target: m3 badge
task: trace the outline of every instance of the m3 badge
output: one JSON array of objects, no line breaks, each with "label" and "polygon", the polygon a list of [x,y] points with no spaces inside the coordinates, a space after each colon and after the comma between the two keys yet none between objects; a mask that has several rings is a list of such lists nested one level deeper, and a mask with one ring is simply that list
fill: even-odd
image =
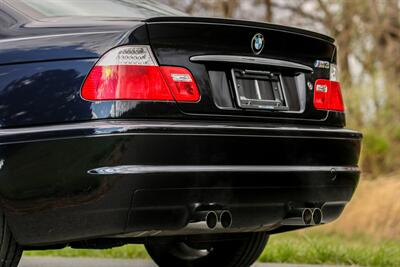
[{"label": "m3 badge", "polygon": [[315,68],[324,69],[330,69],[330,63],[329,61],[317,60],[316,62],[315,60],[314,66]]}]

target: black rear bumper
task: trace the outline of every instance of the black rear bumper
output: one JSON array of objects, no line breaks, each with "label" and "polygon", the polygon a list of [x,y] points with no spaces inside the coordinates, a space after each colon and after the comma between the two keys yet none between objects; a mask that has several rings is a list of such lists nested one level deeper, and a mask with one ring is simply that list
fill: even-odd
[{"label": "black rear bumper", "polygon": [[0,131],[1,144],[0,153],[2,164],[0,175],[0,195],[7,219],[16,238],[23,245],[51,244],[93,238],[119,235],[130,237],[152,235],[184,234],[191,215],[191,207],[198,205],[213,205],[232,211],[233,225],[229,231],[237,232],[260,229],[275,231],[286,230],[281,224],[290,206],[324,208],[325,223],[336,219],[352,196],[359,179],[358,161],[362,134],[350,130],[251,124],[142,121],[99,121],[88,123],[7,130]]}]

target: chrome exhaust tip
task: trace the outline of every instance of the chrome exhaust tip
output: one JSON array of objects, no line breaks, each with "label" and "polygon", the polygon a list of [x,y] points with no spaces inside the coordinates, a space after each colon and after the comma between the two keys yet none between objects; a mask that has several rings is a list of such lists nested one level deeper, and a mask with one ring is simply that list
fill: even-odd
[{"label": "chrome exhaust tip", "polygon": [[187,228],[196,229],[201,229],[203,230],[210,229],[212,230],[216,228],[218,224],[218,216],[216,212],[214,211],[197,211],[192,215],[190,220],[187,226]]},{"label": "chrome exhaust tip", "polygon": [[311,209],[307,208],[305,208],[304,210],[303,208],[302,214],[302,218],[304,225],[311,225],[313,221],[313,211]]},{"label": "chrome exhaust tip", "polygon": [[232,225],[232,215],[230,211],[226,210],[225,210],[220,213],[220,215],[219,220],[221,224],[222,227],[226,229],[226,228],[230,228]]},{"label": "chrome exhaust tip", "polygon": [[313,210],[312,215],[312,221],[314,225],[320,225],[323,221],[323,213],[321,209],[317,208]]},{"label": "chrome exhaust tip", "polygon": [[206,224],[209,229],[215,229],[217,225],[218,221],[218,217],[215,211],[209,211],[206,215],[205,220]]},{"label": "chrome exhaust tip", "polygon": [[313,222],[313,210],[309,208],[297,208],[289,211],[289,213],[286,218],[286,219],[283,220],[282,225],[295,226],[307,226],[312,224]]}]

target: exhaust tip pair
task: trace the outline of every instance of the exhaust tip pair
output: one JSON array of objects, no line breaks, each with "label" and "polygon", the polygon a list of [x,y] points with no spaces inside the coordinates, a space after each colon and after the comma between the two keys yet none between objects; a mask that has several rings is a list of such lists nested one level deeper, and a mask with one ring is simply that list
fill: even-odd
[{"label": "exhaust tip pair", "polygon": [[211,229],[215,229],[217,226],[219,221],[220,225],[221,223],[222,228],[230,228],[232,224],[232,213],[226,210],[222,210],[224,211],[209,211],[206,215],[205,222],[206,220],[207,227]]},{"label": "exhaust tip pair", "polygon": [[314,225],[318,225],[323,223],[323,213],[321,209],[319,208],[296,208],[290,210],[288,216],[284,219],[282,223],[283,225],[302,226],[307,225],[305,226]]},{"label": "exhaust tip pair", "polygon": [[313,209],[308,208],[304,208],[302,214],[302,218],[305,225],[320,225],[323,221],[323,214],[321,209],[317,208]]}]

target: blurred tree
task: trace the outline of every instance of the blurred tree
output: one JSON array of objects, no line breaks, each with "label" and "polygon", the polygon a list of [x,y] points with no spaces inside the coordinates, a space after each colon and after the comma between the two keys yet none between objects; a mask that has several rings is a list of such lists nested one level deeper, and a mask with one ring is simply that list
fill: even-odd
[{"label": "blurred tree", "polygon": [[[292,17],[296,18],[296,24],[302,26],[313,25],[314,29],[321,29],[335,38],[339,49],[338,59],[341,71],[341,82],[343,86],[347,108],[350,120],[350,126],[363,129],[365,136],[363,159],[362,163],[364,171],[376,176],[382,173],[399,170],[400,162],[400,137],[400,46],[400,0],[301,0],[286,2],[275,0],[274,5],[278,10],[289,10]],[[360,69],[358,75],[353,69]]]}]

